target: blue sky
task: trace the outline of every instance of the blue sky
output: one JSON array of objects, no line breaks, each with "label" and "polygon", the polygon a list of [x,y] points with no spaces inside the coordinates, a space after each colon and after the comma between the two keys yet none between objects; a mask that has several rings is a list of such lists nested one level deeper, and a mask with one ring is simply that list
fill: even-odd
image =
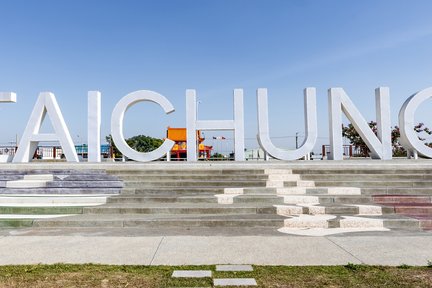
[{"label": "blue sky", "polygon": [[[119,99],[132,91],[144,89],[153,90],[167,97],[177,109],[175,113],[166,116],[156,105],[138,104],[126,115],[125,130],[126,137],[142,134],[163,138],[166,126],[185,127],[185,89],[195,88],[200,101],[199,114],[201,119],[232,119],[232,92],[234,88],[243,88],[245,93],[245,112],[246,144],[248,148],[256,148],[256,88],[269,88],[270,124],[271,134],[277,144],[285,148],[293,148],[295,132],[304,133],[302,92],[305,87],[317,87],[319,128],[319,144],[328,143],[327,88],[342,87],[369,121],[375,118],[374,89],[379,86],[389,86],[391,91],[392,123],[397,124],[397,114],[402,104],[411,94],[432,85],[432,34],[432,1],[379,1],[375,0],[353,1],[255,1],[251,0],[201,1],[12,1],[0,0],[0,91],[15,91],[18,97],[17,104],[1,104],[0,118],[3,123],[0,143],[15,141],[15,135],[21,136],[39,91],[50,91],[55,94],[72,136],[76,142],[86,142],[87,90],[98,90],[102,92],[102,136],[108,135],[111,111]],[[419,109],[417,119],[431,127],[431,102]],[[219,134],[207,132],[207,138]]]}]

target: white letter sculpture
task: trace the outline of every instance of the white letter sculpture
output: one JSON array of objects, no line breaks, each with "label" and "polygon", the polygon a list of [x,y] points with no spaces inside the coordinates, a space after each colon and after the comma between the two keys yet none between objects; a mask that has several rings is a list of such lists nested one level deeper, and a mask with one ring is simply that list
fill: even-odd
[{"label": "white letter sculpture", "polygon": [[[16,93],[12,92],[0,92],[0,102],[7,103],[16,103]],[[5,161],[10,162],[12,159],[13,158],[12,155],[9,155]]]},{"label": "white letter sculpture", "polygon": [[409,151],[416,151],[425,157],[432,158],[432,148],[427,146],[419,139],[417,134],[413,128],[415,127],[414,118],[415,113],[420,104],[432,97],[432,87],[420,91],[416,93],[407,99],[404,103],[399,113],[399,124],[400,128],[401,142],[405,147]]},{"label": "white letter sculpture", "polygon": [[329,159],[336,160],[343,160],[342,125],[342,112],[344,113],[371,151],[371,158],[378,159],[388,160],[392,159],[391,132],[389,90],[386,86],[375,89],[376,105],[376,111],[378,134],[378,138],[373,132],[364,118],[360,113],[342,88],[333,88],[329,89],[328,94],[329,108],[330,152]]},{"label": "white letter sculpture", "polygon": [[89,91],[88,94],[88,147],[87,145],[88,151],[88,162],[101,162],[100,140],[101,120],[101,93],[98,91]]},{"label": "white letter sculpture", "polygon": [[111,122],[111,131],[113,140],[120,152],[124,154],[127,157],[136,161],[145,162],[156,160],[168,154],[175,143],[173,140],[166,139],[160,147],[150,152],[139,152],[131,148],[125,141],[123,131],[123,123],[125,112],[136,103],[146,101],[153,102],[161,106],[166,114],[172,113],[175,109],[169,100],[163,96],[155,92],[146,90],[140,90],[131,93],[123,97],[116,105],[112,113]]},{"label": "white letter sculpture", "polygon": [[[12,162],[28,162],[32,159],[36,149],[40,141],[59,141],[67,161],[74,162],[79,162],[73,142],[55,97],[53,93],[47,92],[40,93],[24,132],[15,156]],[[39,131],[43,121],[48,113],[55,134],[40,134]]]},{"label": "white letter sculpture", "polygon": [[295,150],[286,150],[275,147],[270,139],[268,115],[268,104],[267,89],[262,88],[257,90],[258,114],[258,133],[257,137],[261,148],[274,158],[282,160],[293,160],[298,159],[310,153],[315,145],[317,138],[317,123],[316,100],[316,92],[315,88],[308,88],[304,89],[304,101],[305,123],[305,129],[306,137],[301,147]]},{"label": "white letter sculpture", "polygon": [[234,130],[235,161],[244,161],[244,124],[243,101],[243,89],[234,89],[234,120],[197,120],[196,105],[196,91],[189,88],[186,92],[186,110],[187,142],[187,161],[197,161],[197,147],[196,130]]}]

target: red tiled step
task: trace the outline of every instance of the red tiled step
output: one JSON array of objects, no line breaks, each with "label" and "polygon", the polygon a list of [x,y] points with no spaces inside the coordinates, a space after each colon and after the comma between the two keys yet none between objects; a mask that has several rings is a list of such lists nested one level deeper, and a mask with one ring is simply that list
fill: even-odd
[{"label": "red tiled step", "polygon": [[417,196],[413,195],[374,195],[373,198],[375,203],[383,204],[406,203],[432,203],[432,197],[430,196],[418,195]]}]

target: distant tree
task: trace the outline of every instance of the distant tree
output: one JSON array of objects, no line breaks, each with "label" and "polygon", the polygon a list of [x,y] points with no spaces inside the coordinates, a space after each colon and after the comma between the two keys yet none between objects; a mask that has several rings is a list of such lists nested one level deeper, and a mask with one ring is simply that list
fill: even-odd
[{"label": "distant tree", "polygon": [[155,138],[148,136],[142,135],[138,135],[133,137],[126,139],[126,143],[133,149],[140,152],[150,152],[156,149],[162,145],[163,141],[162,139]]},{"label": "distant tree", "polygon": [[225,156],[222,154],[215,152],[217,153],[215,153],[212,155],[211,155],[210,159],[225,159]]},{"label": "distant tree", "polygon": [[[138,135],[132,137],[125,140],[128,145],[133,149],[140,152],[148,152],[152,151],[156,149],[160,146],[162,145],[163,141],[162,139],[155,138],[148,136],[142,135]],[[122,157],[122,153],[116,147],[111,135],[107,135],[109,136],[106,136],[106,141],[111,145],[113,153],[115,158],[119,158]]]},{"label": "distant tree", "polygon": [[[354,147],[360,151],[361,156],[368,157],[370,153],[370,151],[366,144],[355,129],[351,123],[347,126],[342,125],[342,135],[347,138]],[[406,151],[400,143],[400,130],[398,126],[395,126],[391,132],[391,138],[392,144],[393,156],[406,156]],[[413,128],[419,134],[418,138],[422,141],[426,140],[420,136],[423,133],[430,135],[432,134],[432,131],[423,124],[425,123],[419,123]],[[370,121],[368,124],[372,131],[377,135],[377,123],[374,121]],[[432,143],[425,143],[426,146],[432,147]]]}]

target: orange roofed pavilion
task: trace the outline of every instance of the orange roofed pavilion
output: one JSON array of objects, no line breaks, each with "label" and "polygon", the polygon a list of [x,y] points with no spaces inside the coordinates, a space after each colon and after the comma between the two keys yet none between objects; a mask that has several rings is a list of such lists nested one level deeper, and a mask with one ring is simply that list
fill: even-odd
[{"label": "orange roofed pavilion", "polygon": [[[179,128],[167,127],[167,136],[166,138],[176,142],[171,151],[171,157],[179,160],[187,158],[187,139],[186,128]],[[206,139],[202,137],[200,129],[196,131],[197,135],[196,135],[198,142],[199,154],[199,158],[203,159],[209,159],[212,150],[212,146],[205,146],[202,142]]]}]

